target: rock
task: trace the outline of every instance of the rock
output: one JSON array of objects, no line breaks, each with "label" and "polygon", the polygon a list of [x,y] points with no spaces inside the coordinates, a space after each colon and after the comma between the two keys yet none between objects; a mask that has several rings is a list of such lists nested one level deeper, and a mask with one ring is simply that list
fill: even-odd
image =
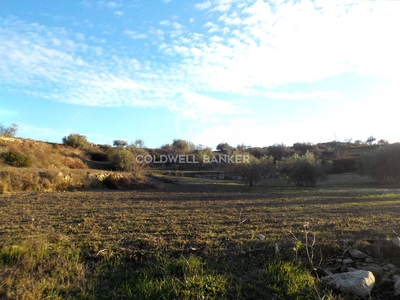
[{"label": "rock", "polygon": [[258,237],[256,238],[261,239],[265,239],[265,236],[262,234],[260,234],[256,236]]},{"label": "rock", "polygon": [[337,260],[336,258],[336,262],[341,263],[343,262],[343,259],[338,258]]},{"label": "rock", "polygon": [[394,295],[396,296],[400,295],[400,277],[398,276],[393,276],[394,284]]},{"label": "rock", "polygon": [[375,264],[369,264],[365,266],[361,266],[357,268],[360,270],[370,271],[376,276],[382,274],[383,270],[379,265]]},{"label": "rock", "polygon": [[349,254],[354,258],[360,259],[364,258],[369,257],[368,255],[363,252],[360,251],[355,249],[351,249],[347,251],[349,252]]},{"label": "rock", "polygon": [[369,257],[366,257],[365,260],[366,263],[373,263],[373,259]]},{"label": "rock", "polygon": [[392,239],[393,244],[396,246],[400,246],[400,238],[398,237],[396,237]]},{"label": "rock", "polygon": [[343,292],[349,292],[357,296],[361,297],[365,297],[369,295],[371,291],[375,284],[375,278],[372,272],[368,271],[361,270],[357,270],[352,272],[340,273],[322,277],[321,280],[327,285],[335,288]]},{"label": "rock", "polygon": [[357,269],[352,267],[349,267],[347,268],[348,272],[352,272],[357,271]]},{"label": "rock", "polygon": [[353,262],[354,261],[350,258],[345,259],[343,260],[343,264],[352,264]]},{"label": "rock", "polygon": [[390,272],[393,273],[395,273],[397,271],[397,267],[395,265],[391,264],[387,264],[387,268],[388,267]]}]

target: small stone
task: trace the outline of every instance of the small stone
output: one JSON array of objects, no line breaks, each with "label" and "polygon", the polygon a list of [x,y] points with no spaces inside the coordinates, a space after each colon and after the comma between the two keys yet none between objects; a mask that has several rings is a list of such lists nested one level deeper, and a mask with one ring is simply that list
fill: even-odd
[{"label": "small stone", "polygon": [[382,274],[383,270],[379,265],[373,263],[371,264],[366,265],[368,266],[364,266],[357,268],[360,270],[370,271],[376,276]]},{"label": "small stone", "polygon": [[398,237],[396,237],[392,239],[393,244],[396,246],[400,246],[400,238]]},{"label": "small stone", "polygon": [[243,255],[244,255],[247,253],[243,250],[239,252]]},{"label": "small stone", "polygon": [[387,264],[387,268],[388,266],[391,273],[395,273],[397,269],[397,267],[395,265],[391,264]]},{"label": "small stone", "polygon": [[262,234],[260,234],[256,236],[258,237],[256,238],[261,239],[265,239],[265,236]]},{"label": "small stone", "polygon": [[345,259],[343,260],[343,264],[352,264],[354,261],[350,258]]},{"label": "small stone", "polygon": [[368,257],[368,255],[363,252],[360,251],[355,249],[351,249],[348,251],[350,255],[354,258],[360,259]]},{"label": "small stone", "polygon": [[373,259],[369,257],[366,257],[365,260],[366,263],[372,263],[373,261]]},{"label": "small stone", "polygon": [[336,262],[341,263],[343,262],[343,259],[339,259],[341,258],[337,259],[336,258]]}]

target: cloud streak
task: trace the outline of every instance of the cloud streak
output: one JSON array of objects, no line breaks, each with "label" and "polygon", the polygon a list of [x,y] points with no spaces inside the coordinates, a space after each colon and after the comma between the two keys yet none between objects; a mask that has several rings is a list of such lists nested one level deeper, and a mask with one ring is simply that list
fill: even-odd
[{"label": "cloud streak", "polygon": [[[325,90],[296,91],[280,92],[275,88],[301,83],[313,83],[339,74],[353,73],[366,77],[377,77],[398,83],[400,64],[398,56],[400,47],[395,38],[400,22],[394,1],[376,2],[339,2],[313,1],[281,2],[219,0],[199,2],[192,8],[206,17],[201,25],[204,30],[194,29],[174,18],[159,20],[157,25],[140,31],[126,29],[122,33],[128,39],[121,42],[123,46],[114,45],[104,39],[87,36],[61,28],[49,27],[34,23],[26,23],[15,18],[0,19],[0,79],[3,85],[20,90],[37,97],[81,105],[96,106],[121,106],[164,107],[184,118],[218,122],[221,116],[242,116],[249,113],[240,103],[227,100],[233,94],[240,98],[251,96],[262,96],[270,99],[303,100],[337,99],[342,96],[337,91]],[[157,51],[152,58],[129,54],[128,47],[155,47]],[[121,17],[125,15],[119,3],[111,1],[99,1],[97,5],[110,9],[120,9],[114,13]]]}]

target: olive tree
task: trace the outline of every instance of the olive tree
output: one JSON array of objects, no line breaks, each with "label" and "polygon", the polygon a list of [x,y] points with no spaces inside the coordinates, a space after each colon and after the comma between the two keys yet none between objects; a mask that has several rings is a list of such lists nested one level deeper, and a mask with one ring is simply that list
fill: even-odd
[{"label": "olive tree", "polygon": [[241,163],[234,163],[231,167],[232,174],[240,177],[242,182],[244,182],[247,187],[256,186],[261,179],[263,174],[268,172],[268,165],[273,163],[273,158],[269,156],[265,156],[259,159],[253,156],[248,153],[242,153],[238,154],[235,151],[233,155],[242,155],[243,158],[247,154],[249,159],[243,159]]},{"label": "olive tree", "polygon": [[326,180],[327,176],[321,163],[321,161],[316,159],[313,153],[308,151],[303,155],[295,154],[289,157],[284,158],[283,157],[281,161],[277,162],[276,168],[278,173],[281,177],[285,177],[291,180],[298,186],[313,186],[319,181]]},{"label": "olive tree", "polygon": [[358,161],[358,170],[361,175],[366,175],[380,182],[383,182],[390,178],[400,183],[400,144],[393,144],[391,145],[386,145],[379,148],[368,153],[363,154]]},{"label": "olive tree", "polygon": [[62,139],[63,144],[69,146],[76,148],[84,148],[89,145],[86,136],[78,134],[74,134],[74,133],[67,136]]}]

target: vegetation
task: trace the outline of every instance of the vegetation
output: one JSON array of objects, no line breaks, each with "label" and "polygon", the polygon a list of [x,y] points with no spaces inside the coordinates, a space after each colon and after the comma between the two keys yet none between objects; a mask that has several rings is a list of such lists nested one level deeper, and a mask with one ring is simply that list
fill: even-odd
[{"label": "vegetation", "polygon": [[5,163],[11,166],[18,167],[29,167],[33,164],[30,157],[19,152],[11,151],[7,151],[9,152],[5,152],[1,155]]},{"label": "vegetation", "polygon": [[[374,257],[374,261],[387,261],[400,266],[400,248],[388,245],[387,240],[393,237],[400,221],[400,194],[396,188],[375,186],[356,174],[348,175],[339,174],[314,189],[290,187],[282,180],[264,183],[250,191],[231,181],[224,183],[202,179],[181,178],[179,185],[171,185],[165,190],[144,190],[133,193],[121,191],[97,191],[85,192],[12,194],[0,197],[0,229],[3,234],[0,243],[0,299],[199,299],[337,299],[353,299],[349,295],[336,295],[320,286],[316,273],[323,275],[322,270],[331,267],[337,257],[342,257],[344,249],[355,247]],[[319,267],[315,272],[308,259],[305,234],[304,223],[309,224],[317,239],[314,261]],[[375,299],[389,299],[388,286],[378,286],[379,279],[371,297]]]},{"label": "vegetation", "polygon": [[126,147],[128,144],[128,142],[123,140],[114,140],[113,142],[113,146],[116,147]]},{"label": "vegetation", "polygon": [[108,160],[111,166],[114,170],[121,171],[126,171],[128,172],[133,170],[134,166],[136,163],[135,157],[132,153],[132,152],[127,149],[120,147],[119,147],[111,149],[108,153]]},{"label": "vegetation", "polygon": [[400,144],[393,144],[380,147],[373,151],[365,154],[360,157],[359,162],[359,170],[360,174],[368,176],[380,182],[384,182],[390,178],[400,183]]},{"label": "vegetation", "polygon": [[262,178],[262,176],[268,172],[268,165],[273,164],[273,158],[266,156],[260,159],[258,159],[248,153],[244,153],[241,155],[248,155],[249,159],[249,162],[234,164],[231,166],[231,170],[234,175],[240,177],[242,182],[244,182],[247,187],[256,186]]},{"label": "vegetation", "polygon": [[307,151],[304,155],[295,154],[290,157],[284,158],[276,164],[277,170],[280,176],[288,178],[294,182],[296,186],[314,186],[319,181],[325,180],[327,177],[323,167],[321,164],[321,161],[316,159],[313,153]]},{"label": "vegetation", "polygon": [[18,129],[18,125],[14,123],[10,126],[6,127],[0,123],[0,136],[7,137],[14,137]]},{"label": "vegetation", "polygon": [[89,143],[88,142],[86,136],[78,134],[74,134],[74,133],[67,136],[62,139],[63,144],[69,146],[76,148],[83,148],[87,147]]}]

